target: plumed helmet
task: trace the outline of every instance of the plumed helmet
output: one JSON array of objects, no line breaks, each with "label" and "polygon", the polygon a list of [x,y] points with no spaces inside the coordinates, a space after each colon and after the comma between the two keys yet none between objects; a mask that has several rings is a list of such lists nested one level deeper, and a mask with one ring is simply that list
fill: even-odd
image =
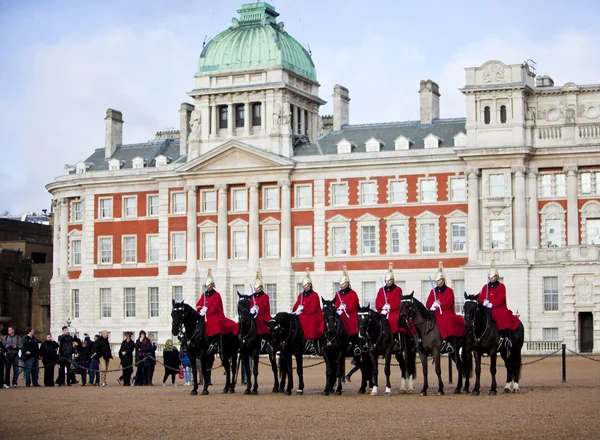
[{"label": "plumed helmet", "polygon": [[440,261],[438,266],[438,270],[436,274],[435,279],[436,282],[443,279],[444,280],[445,280],[445,276],[442,262]]},{"label": "plumed helmet", "polygon": [[499,277],[499,273],[494,260],[492,260],[490,269],[489,270],[488,275],[488,279],[490,279],[494,277],[494,276]]},{"label": "plumed helmet", "polygon": [[263,287],[263,283],[261,279],[260,272],[261,271],[257,271],[256,274],[256,278],[254,284],[254,289],[262,288]]},{"label": "plumed helmet", "polygon": [[391,261],[389,264],[388,270],[385,276],[385,280],[386,282],[390,280],[395,280],[394,274],[393,271],[393,264]]},{"label": "plumed helmet", "polygon": [[209,290],[214,287],[215,287],[215,283],[213,278],[212,275],[212,269],[210,268],[209,267],[207,276],[205,280],[205,286],[207,290]]},{"label": "plumed helmet", "polygon": [[347,266],[344,266],[343,269],[343,274],[341,277],[339,282],[340,286],[341,289],[345,289],[345,288],[350,286],[350,281],[347,269]]},{"label": "plumed helmet", "polygon": [[312,287],[312,280],[310,276],[309,268],[306,268],[306,275],[302,281],[302,286],[305,287],[308,285],[311,285]]}]

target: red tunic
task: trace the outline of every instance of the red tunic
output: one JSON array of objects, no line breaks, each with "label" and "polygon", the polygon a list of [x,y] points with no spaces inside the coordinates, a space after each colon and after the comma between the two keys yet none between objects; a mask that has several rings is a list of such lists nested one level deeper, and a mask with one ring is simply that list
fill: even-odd
[{"label": "red tunic", "polygon": [[324,328],[323,318],[321,308],[320,297],[315,291],[311,290],[307,296],[306,292],[300,293],[296,302],[293,307],[293,312],[295,312],[301,303],[304,307],[302,313],[298,316],[303,329],[305,338],[310,339],[320,339],[322,336]]},{"label": "red tunic", "polygon": [[340,315],[343,323],[349,336],[358,334],[358,315],[359,301],[358,296],[354,290],[349,288],[344,291],[340,290],[335,296],[335,306],[340,307],[340,299],[346,306],[345,312]]},{"label": "red tunic", "polygon": [[497,281],[493,286],[492,283],[488,283],[482,287],[481,293],[479,296],[479,300],[482,304],[487,298],[491,304],[492,302],[492,317],[498,326],[498,330],[503,330],[507,329],[514,330],[519,326],[520,321],[518,317],[514,316],[512,312],[507,308],[506,301],[506,290],[505,285]]},{"label": "red tunic", "polygon": [[270,301],[269,296],[265,293],[261,291],[258,295],[255,293],[252,297],[251,302],[251,306],[257,305],[255,306],[259,309],[256,316],[257,332],[258,335],[263,335],[268,333],[268,323],[272,318],[270,312]]},{"label": "red tunic", "polygon": [[399,327],[398,322],[400,311],[400,305],[402,294],[402,290],[399,286],[393,285],[392,289],[388,292],[384,292],[384,287],[380,288],[377,294],[375,306],[378,312],[381,312],[387,297],[387,302],[390,306],[390,311],[387,316],[392,333],[403,332],[406,330]]},{"label": "red tunic", "polygon": [[198,313],[205,304],[205,296],[207,311],[205,317],[205,322],[207,334],[210,337],[219,334],[238,333],[238,323],[224,316],[222,300],[220,295],[216,290],[212,290],[212,292],[201,295],[196,305],[196,310]]},{"label": "red tunic", "polygon": [[[466,332],[464,318],[455,312],[455,299],[453,290],[447,286],[443,286],[446,288],[441,290],[439,289],[436,290],[437,299],[440,303],[441,307],[441,313],[439,307],[435,311],[436,322],[442,337],[444,339],[450,336],[463,336]],[[434,289],[431,289],[425,306],[429,309],[435,301]]]}]

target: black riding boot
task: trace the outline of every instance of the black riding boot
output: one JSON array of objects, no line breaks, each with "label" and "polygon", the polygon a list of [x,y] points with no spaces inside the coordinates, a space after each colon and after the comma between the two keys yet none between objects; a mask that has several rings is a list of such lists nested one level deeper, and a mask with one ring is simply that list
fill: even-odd
[{"label": "black riding boot", "polygon": [[400,338],[400,332],[394,334],[394,352],[401,352],[402,350],[402,346]]},{"label": "black riding boot", "polygon": [[209,354],[217,354],[221,352],[220,347],[221,349],[221,345],[220,343],[221,339],[221,335],[215,335],[210,338],[209,342],[209,346],[207,352]]}]

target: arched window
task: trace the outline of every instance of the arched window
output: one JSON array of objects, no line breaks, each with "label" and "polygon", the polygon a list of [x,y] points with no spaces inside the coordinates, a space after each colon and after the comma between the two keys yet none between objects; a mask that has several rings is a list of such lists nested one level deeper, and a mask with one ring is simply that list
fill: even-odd
[{"label": "arched window", "polygon": [[506,110],[506,106],[504,105],[503,104],[500,108],[500,122],[503,124],[505,124],[507,119]]},{"label": "arched window", "polygon": [[487,124],[485,125],[490,124],[490,118],[491,120],[490,113],[490,107],[488,106],[487,105],[484,109],[484,123]]}]

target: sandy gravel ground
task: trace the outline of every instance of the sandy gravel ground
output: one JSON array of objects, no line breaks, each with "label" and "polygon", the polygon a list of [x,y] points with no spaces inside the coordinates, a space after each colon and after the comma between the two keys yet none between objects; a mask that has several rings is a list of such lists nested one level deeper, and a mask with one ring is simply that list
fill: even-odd
[{"label": "sandy gravel ground", "polygon": [[[486,396],[490,386],[489,368],[482,375],[482,396],[451,395],[454,385],[447,384],[447,367],[442,369],[447,395],[437,397],[433,391],[428,397],[399,393],[399,370],[395,367],[392,373],[393,394],[388,397],[381,395],[357,395],[359,377],[355,374],[353,382],[346,385],[343,396],[321,396],[324,380],[324,365],[305,370],[305,396],[271,394],[272,376],[268,368],[260,365],[259,396],[242,396],[243,386],[239,383],[236,394],[221,395],[224,378],[220,369],[213,373],[213,385],[208,396],[189,396],[190,388],[177,378],[178,387],[161,387],[162,368],[158,365],[153,387],[122,387],[117,384],[117,373],[109,374],[110,387],[99,387],[25,388],[22,384],[18,389],[0,390],[0,439],[194,439],[199,438],[218,439],[338,439],[402,438],[471,439],[600,439],[600,363],[576,357],[568,357],[567,383],[561,383],[561,358],[552,358],[524,367],[520,394]],[[504,368],[499,367],[499,387],[505,383]],[[306,359],[306,366],[315,363],[317,359]],[[420,369],[416,389],[422,384]],[[526,363],[536,358],[525,358]]]}]

